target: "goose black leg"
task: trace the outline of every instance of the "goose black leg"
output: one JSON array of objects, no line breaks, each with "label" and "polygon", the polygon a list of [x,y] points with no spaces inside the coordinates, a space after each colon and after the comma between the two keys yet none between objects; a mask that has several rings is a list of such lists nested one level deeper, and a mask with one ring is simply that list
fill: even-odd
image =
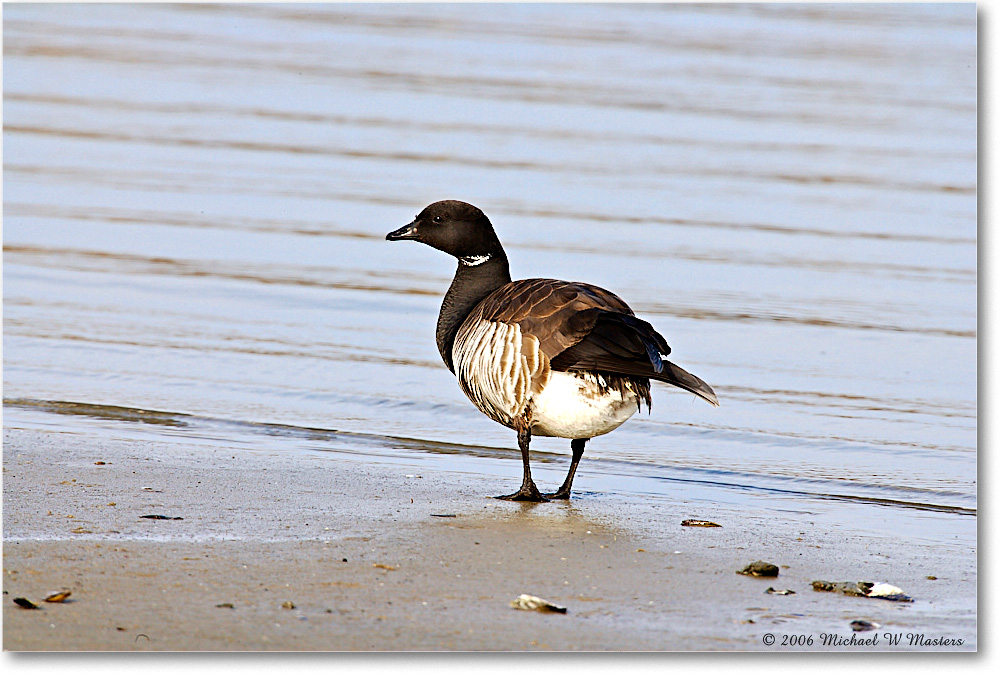
[{"label": "goose black leg", "polygon": [[561,487],[554,493],[548,493],[543,496],[549,499],[570,499],[572,483],[575,475],[576,470],[584,452],[584,446],[589,439],[575,439],[571,441],[572,459],[568,474]]},{"label": "goose black leg", "polygon": [[526,429],[518,432],[518,444],[521,452],[523,464],[523,481],[519,490],[513,494],[498,496],[495,498],[507,500],[535,502],[544,502],[549,501],[539,491],[531,478],[529,462],[529,447],[531,436],[530,429]]}]

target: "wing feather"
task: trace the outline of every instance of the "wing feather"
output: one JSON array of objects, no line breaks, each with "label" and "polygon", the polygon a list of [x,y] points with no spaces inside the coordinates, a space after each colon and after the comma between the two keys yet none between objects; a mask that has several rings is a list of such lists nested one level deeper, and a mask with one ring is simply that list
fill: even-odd
[{"label": "wing feather", "polygon": [[493,393],[506,392],[496,400],[504,410],[522,414],[531,394],[541,390],[551,371],[595,371],[623,377],[656,379],[691,391],[714,405],[719,405],[711,386],[665,359],[671,351],[665,339],[647,322],[636,317],[626,303],[614,293],[590,284],[549,279],[528,279],[509,283],[488,296],[475,307],[460,329],[453,356],[457,356],[459,340],[464,334],[486,330],[466,328],[486,324],[499,325],[493,337],[503,357],[503,370],[495,363],[492,372],[499,376],[490,380]]}]

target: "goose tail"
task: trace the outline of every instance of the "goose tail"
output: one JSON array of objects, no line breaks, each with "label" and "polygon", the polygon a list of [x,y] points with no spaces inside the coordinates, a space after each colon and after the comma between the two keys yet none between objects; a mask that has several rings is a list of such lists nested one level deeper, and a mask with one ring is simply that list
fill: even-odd
[{"label": "goose tail", "polygon": [[715,407],[719,407],[719,401],[712,387],[699,378],[666,359],[661,359],[660,363],[662,367],[657,373],[651,376],[652,378],[680,388],[695,394]]}]

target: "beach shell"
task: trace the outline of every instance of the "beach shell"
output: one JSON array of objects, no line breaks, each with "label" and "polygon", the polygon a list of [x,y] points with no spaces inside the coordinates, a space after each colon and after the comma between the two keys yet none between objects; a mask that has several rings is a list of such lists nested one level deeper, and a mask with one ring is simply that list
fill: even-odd
[{"label": "beach shell", "polygon": [[514,600],[509,603],[511,607],[521,610],[562,613],[567,613],[567,608],[557,605],[539,597],[527,594],[521,594]]},{"label": "beach shell", "polygon": [[63,590],[56,592],[51,593],[44,598],[45,602],[57,603],[61,603],[66,601],[71,595],[71,591],[67,589],[63,589]]},{"label": "beach shell", "polygon": [[896,601],[910,602],[913,600],[904,593],[902,589],[884,582],[880,582],[872,585],[867,592],[867,597],[877,598]]}]

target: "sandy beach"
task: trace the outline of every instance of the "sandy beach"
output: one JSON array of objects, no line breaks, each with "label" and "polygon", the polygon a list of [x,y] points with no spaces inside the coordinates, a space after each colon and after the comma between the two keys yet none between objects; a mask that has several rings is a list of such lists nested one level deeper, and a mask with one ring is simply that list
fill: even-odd
[{"label": "sandy beach", "polygon": [[[956,621],[949,598],[975,589],[975,557],[960,561],[946,551],[908,548],[906,556],[889,555],[894,545],[883,538],[837,540],[831,533],[801,531],[793,521],[742,516],[721,506],[713,515],[720,528],[681,527],[685,511],[658,515],[662,522],[645,522],[642,508],[605,493],[565,503],[530,505],[501,502],[485,496],[501,486],[482,476],[433,470],[419,472],[384,464],[317,455],[219,449],[209,454],[201,444],[167,440],[101,439],[36,429],[6,429],[4,439],[4,644],[5,650],[774,650],[785,649],[965,651],[976,648],[975,615]],[[902,604],[812,591],[811,579],[836,577],[838,569],[896,583],[919,601]],[[508,603],[525,592],[569,608],[566,614],[514,610]],[[892,648],[882,636],[873,646],[822,645],[823,636],[870,638],[890,632],[901,634],[903,643]],[[734,572],[758,558],[781,566],[779,578],[751,578]],[[909,633],[963,641],[958,647],[908,645]],[[849,623],[856,618],[879,622],[879,631],[854,634]],[[42,603],[45,594],[64,588],[73,591],[69,603]],[[783,635],[812,635],[812,646],[782,646]],[[12,603],[15,596],[34,600],[41,610],[21,610]],[[790,595],[766,594],[769,587],[796,591]],[[765,634],[772,634],[780,644],[765,646]],[[145,519],[157,514],[181,520]]]}]

